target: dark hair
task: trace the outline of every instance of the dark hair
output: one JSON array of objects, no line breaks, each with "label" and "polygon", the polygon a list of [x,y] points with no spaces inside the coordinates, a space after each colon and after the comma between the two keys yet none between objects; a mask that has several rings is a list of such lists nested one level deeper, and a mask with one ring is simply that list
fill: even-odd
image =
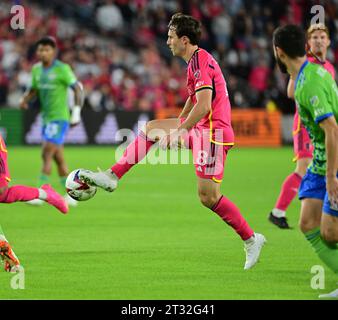
[{"label": "dark hair", "polygon": [[299,26],[295,25],[284,25],[286,26],[279,27],[274,31],[273,36],[273,42],[274,46],[276,46],[280,48],[291,58],[303,57],[306,53],[305,49],[306,45],[306,39],[305,32]]},{"label": "dark hair", "polygon": [[40,45],[45,45],[43,46],[47,45],[50,46],[55,49],[57,47],[56,42],[56,41],[53,37],[49,36],[48,36],[41,38],[36,44],[36,48]]},{"label": "dark hair", "polygon": [[183,13],[177,13],[172,16],[170,21],[168,25],[169,28],[174,28],[177,35],[180,39],[183,36],[187,36],[189,39],[191,44],[194,45],[198,45],[199,42],[201,37],[201,23],[197,20],[191,16],[182,14]]}]

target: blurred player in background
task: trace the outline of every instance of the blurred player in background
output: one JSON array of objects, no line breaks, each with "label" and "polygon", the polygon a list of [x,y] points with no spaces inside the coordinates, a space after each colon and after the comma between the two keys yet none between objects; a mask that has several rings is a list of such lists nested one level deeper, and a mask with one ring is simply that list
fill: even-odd
[{"label": "blurred player in background", "polygon": [[[20,102],[20,107],[24,109],[28,109],[28,103],[33,97],[37,96],[40,103],[43,122],[42,135],[43,139],[42,152],[43,165],[39,181],[39,186],[47,183],[51,174],[53,159],[56,163],[62,187],[65,188],[65,182],[68,174],[68,170],[64,155],[64,150],[63,145],[66,134],[70,126],[75,126],[80,123],[80,116],[83,99],[82,83],[78,82],[70,66],[56,59],[57,51],[57,47],[54,38],[50,37],[44,37],[37,42],[37,55],[40,62],[34,65],[32,69],[32,84],[30,89],[25,93]],[[69,86],[74,90],[75,107],[73,107],[71,118],[67,101],[67,92]],[[66,200],[70,206],[74,206],[78,203],[67,195],[65,195]],[[39,201],[34,201],[30,204],[43,204]]]},{"label": "blurred player in background", "polygon": [[305,35],[299,26],[292,25],[286,25],[275,30],[273,37],[274,53],[278,64],[282,73],[289,73],[290,77],[295,80],[295,87],[294,96],[301,121],[307,129],[314,148],[312,161],[302,181],[299,191],[299,197],[301,204],[300,228],[320,259],[332,270],[338,275],[338,164],[338,88],[330,73],[320,66],[316,64],[309,63],[305,54]]},{"label": "blurred player in background", "polygon": [[[40,188],[36,188],[20,185],[16,185],[8,188],[8,184],[10,180],[10,176],[7,163],[7,151],[5,143],[0,134],[0,203],[12,203],[22,201],[28,201],[36,199],[47,202],[63,213],[68,213],[68,206],[63,197],[54,191],[50,185],[45,184]],[[16,271],[16,270],[20,264],[19,260],[16,256],[7,240],[0,225],[0,257],[4,264],[5,271]]]},{"label": "blurred player in background", "polygon": [[[294,172],[286,178],[283,183],[282,188],[275,206],[269,216],[269,220],[274,224],[283,229],[288,229],[289,227],[286,216],[286,211],[297,193],[302,179],[306,172],[307,168],[311,162],[313,154],[313,147],[310,138],[306,129],[300,120],[297,107],[294,118],[293,134],[295,158],[292,160],[296,162],[296,168]],[[327,50],[330,45],[329,33],[327,27],[322,24],[313,24],[308,28],[307,33],[308,60],[312,63],[318,64],[325,68],[331,75],[334,80],[335,78],[335,70],[333,66],[326,58],[327,54]],[[288,84],[288,97],[294,100],[294,89],[295,81],[291,77]]]},{"label": "blurred player in background", "polygon": [[244,269],[251,269],[257,262],[262,248],[266,240],[263,235],[254,232],[234,204],[221,193],[221,184],[223,176],[225,159],[229,150],[234,144],[234,134],[231,125],[231,109],[226,84],[221,70],[218,64],[208,52],[198,47],[201,34],[201,23],[190,16],[175,13],[170,22],[167,43],[173,55],[183,58],[188,65],[187,70],[187,83],[189,95],[181,114],[177,119],[154,120],[147,123],[146,127],[133,142],[129,144],[121,159],[107,171],[95,173],[88,171],[80,171],[80,179],[89,184],[100,187],[108,191],[116,189],[118,180],[122,178],[133,165],[141,161],[154,143],[158,140],[161,148],[177,148],[182,144],[192,149],[198,184],[198,193],[202,204],[217,214],[229,225],[234,229],[244,242],[246,257]]}]

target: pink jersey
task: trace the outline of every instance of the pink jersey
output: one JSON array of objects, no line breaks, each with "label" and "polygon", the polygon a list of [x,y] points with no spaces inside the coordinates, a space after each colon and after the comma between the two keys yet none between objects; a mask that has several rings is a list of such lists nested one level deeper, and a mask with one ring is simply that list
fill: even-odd
[{"label": "pink jersey", "polygon": [[212,100],[211,111],[195,125],[196,128],[204,130],[206,129],[210,131],[210,141],[218,144],[229,145],[234,145],[234,133],[231,124],[231,107],[225,80],[218,64],[214,58],[205,49],[198,48],[194,53],[188,63],[187,76],[187,86],[189,95],[192,100],[193,104],[196,104],[196,93],[201,90],[207,89],[212,90]]},{"label": "pink jersey", "polygon": [[323,62],[322,62],[316,58],[312,56],[308,56],[310,57],[307,57],[307,60],[312,63],[322,65],[331,75],[334,80],[335,78],[335,70],[333,65],[327,60],[326,60]]}]

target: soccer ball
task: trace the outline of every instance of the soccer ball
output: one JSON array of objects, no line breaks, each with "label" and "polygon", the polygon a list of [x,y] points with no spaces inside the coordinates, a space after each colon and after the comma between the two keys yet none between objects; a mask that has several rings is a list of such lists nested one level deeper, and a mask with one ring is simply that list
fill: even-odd
[{"label": "soccer ball", "polygon": [[97,188],[93,186],[90,186],[83,182],[79,179],[79,174],[81,170],[86,170],[84,169],[77,169],[73,171],[68,175],[68,176],[65,184],[68,195],[72,198],[78,201],[84,201],[88,200],[93,197],[96,193],[97,192]]}]

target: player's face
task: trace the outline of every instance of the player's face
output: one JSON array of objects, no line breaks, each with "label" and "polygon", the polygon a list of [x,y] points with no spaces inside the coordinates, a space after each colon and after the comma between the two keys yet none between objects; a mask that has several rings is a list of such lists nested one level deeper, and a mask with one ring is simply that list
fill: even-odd
[{"label": "player's face", "polygon": [[168,37],[167,44],[169,47],[171,51],[174,56],[182,56],[185,50],[185,46],[181,38],[179,38],[174,30],[170,28],[168,32]]},{"label": "player's face", "polygon": [[55,50],[52,46],[48,45],[39,45],[37,49],[37,55],[38,59],[44,63],[50,63],[54,58],[55,54]]},{"label": "player's face", "polygon": [[311,52],[315,54],[316,55],[322,55],[326,56],[327,49],[330,45],[330,41],[328,36],[325,31],[321,30],[315,30],[310,36],[308,42]]}]

